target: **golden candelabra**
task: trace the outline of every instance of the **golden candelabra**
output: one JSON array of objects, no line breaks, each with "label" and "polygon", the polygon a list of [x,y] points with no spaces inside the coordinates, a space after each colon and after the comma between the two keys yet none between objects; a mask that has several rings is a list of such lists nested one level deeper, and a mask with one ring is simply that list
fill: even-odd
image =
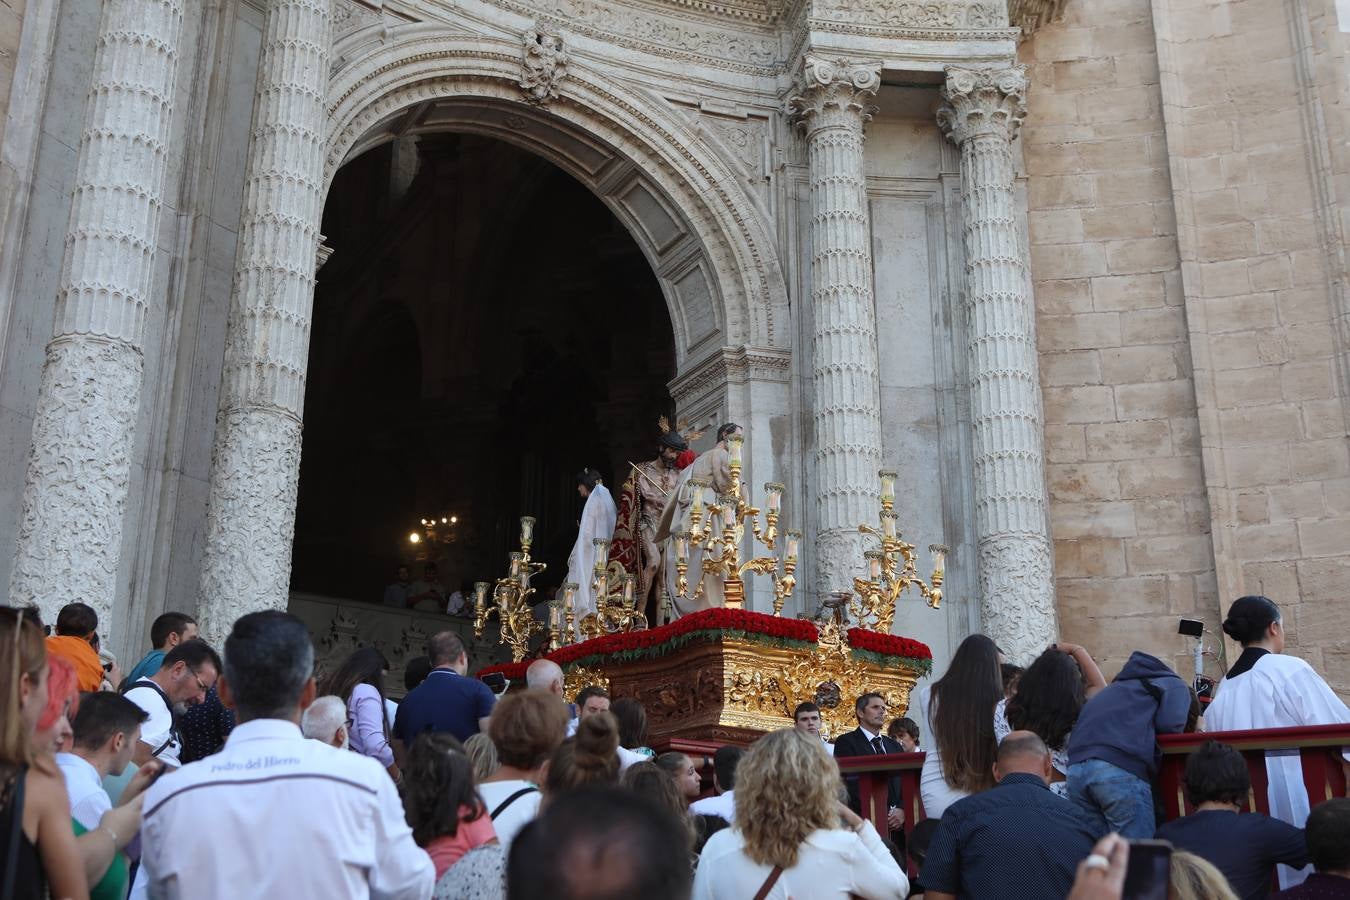
[{"label": "golden candelabra", "polygon": [[[530,583],[532,576],[547,569],[547,563],[533,561],[530,556],[535,521],[534,517],[521,517],[520,542],[521,550],[509,553],[510,567],[507,575],[497,580],[494,587],[487,582],[475,583],[475,605],[474,628],[475,636],[481,639],[488,618],[495,612],[500,622],[500,642],[511,646],[513,662],[521,662],[527,654],[531,635],[546,628],[534,616],[528,599],[536,592]],[[493,605],[488,606],[487,595],[492,588]]]},{"label": "golden candelabra", "polygon": [[[621,564],[609,560],[610,540],[596,537],[592,542],[595,549],[595,562],[592,572],[591,589],[595,599],[595,610],[584,614],[577,623],[579,639],[586,640],[606,634],[646,629],[649,624],[643,612],[636,608],[636,594],[637,576],[624,570]],[[569,582],[564,588],[564,604],[569,636],[574,615],[574,597],[579,586]]]},{"label": "golden candelabra", "polygon": [[[744,573],[749,572],[772,577],[774,587],[774,615],[779,615],[785,601],[793,593],[801,532],[787,531],[782,562],[774,555],[756,557],[741,563],[740,550],[748,522],[753,536],[771,552],[775,549],[784,485],[770,482],[764,485],[767,502],[762,529],[759,519],[762,510],[750,505],[742,495],[741,476],[744,435],[734,434],[727,438],[731,481],[729,493],[716,496],[708,479],[692,478],[688,484],[693,496],[686,520],[672,533],[676,554],[676,592],[681,598],[696,600],[703,596],[705,576],[723,577],[724,601],[727,608],[742,608],[744,603]],[[700,572],[691,598],[688,575],[691,546],[702,550]]]},{"label": "golden candelabra", "polygon": [[859,526],[859,531],[879,539],[880,548],[863,552],[868,568],[868,578],[854,578],[854,586],[860,604],[852,607],[859,620],[859,626],[890,634],[899,597],[911,587],[916,587],[932,609],[939,608],[942,597],[941,587],[945,573],[945,561],[948,549],[939,543],[928,546],[934,558],[934,568],[927,583],[917,574],[915,545],[904,541],[898,528],[898,515],[894,512],[896,471],[883,470],[878,473],[881,485],[880,498],[880,530],[864,524]]}]

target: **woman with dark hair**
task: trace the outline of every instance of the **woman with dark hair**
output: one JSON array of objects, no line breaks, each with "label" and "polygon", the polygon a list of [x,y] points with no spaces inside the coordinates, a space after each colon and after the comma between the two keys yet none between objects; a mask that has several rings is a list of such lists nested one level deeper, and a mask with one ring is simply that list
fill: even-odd
[{"label": "woman with dark hair", "polygon": [[699,797],[702,792],[702,781],[692,760],[686,754],[672,751],[660,754],[652,761],[675,783],[686,805]]},{"label": "woman with dark hair", "polygon": [[958,647],[945,674],[922,695],[921,704],[926,711],[927,731],[932,737],[923,765],[920,789],[926,812],[930,818],[939,818],[951,804],[964,797],[993,786],[992,769],[997,749],[994,731],[994,710],[1003,697],[1000,653],[994,642],[983,634],[967,636]]},{"label": "woman with dark hair", "polygon": [[[1205,713],[1207,730],[1212,732],[1350,723],[1350,710],[1304,659],[1284,654],[1285,632],[1279,607],[1265,596],[1243,596],[1232,604],[1222,626],[1225,633],[1244,647],[1242,653],[1216,689],[1215,697]],[[1270,815],[1301,828],[1311,810],[1298,754],[1268,753],[1266,759]],[[1281,887],[1287,888],[1300,883],[1306,876],[1286,867],[1280,867]],[[1350,762],[1345,765],[1350,776]]]},{"label": "woman with dark hair", "polygon": [[1054,644],[1019,675],[1019,688],[1011,698],[998,704],[995,711],[995,738],[1000,742],[1013,730],[1030,730],[1042,739],[1052,753],[1051,791],[1067,799],[1068,743],[1069,735],[1086,700],[1106,684],[1095,662],[1083,647],[1071,644]]},{"label": "woman with dark hair", "polygon": [[492,822],[474,786],[473,766],[458,740],[449,733],[429,733],[417,737],[406,759],[407,778],[403,794],[405,815],[417,844],[425,849],[433,862],[438,880],[462,857],[473,848],[498,841]]},{"label": "woman with dark hair", "polygon": [[337,696],[347,704],[348,730],[351,750],[376,759],[387,769],[397,784],[401,779],[401,774],[395,761],[389,739],[389,729],[385,706],[384,677],[390,667],[388,661],[378,649],[371,645],[355,649],[335,671],[323,678],[318,687],[318,696]]},{"label": "woman with dark hair", "polygon": [[699,835],[694,818],[689,812],[686,799],[674,780],[654,762],[642,762],[629,767],[623,774],[621,781],[622,785],[636,794],[645,796],[656,805],[669,811],[672,817],[680,822],[687,837],[688,845],[685,849],[691,856],[691,861],[697,861],[696,843]]},{"label": "woman with dark hair", "polygon": [[648,738],[648,722],[645,708],[639,700],[629,697],[613,700],[610,711],[618,721],[619,737],[619,748],[618,752],[621,768],[625,769],[637,762],[654,759],[656,753],[646,745]]}]

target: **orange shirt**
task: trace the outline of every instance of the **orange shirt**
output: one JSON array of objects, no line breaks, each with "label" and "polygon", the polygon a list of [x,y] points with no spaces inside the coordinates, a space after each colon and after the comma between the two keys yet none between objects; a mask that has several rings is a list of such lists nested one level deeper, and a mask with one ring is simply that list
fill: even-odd
[{"label": "orange shirt", "polygon": [[87,641],[79,637],[67,636],[50,636],[46,638],[46,646],[49,654],[60,656],[73,666],[77,674],[80,692],[98,691],[103,681],[104,673],[100,659],[97,653]]}]

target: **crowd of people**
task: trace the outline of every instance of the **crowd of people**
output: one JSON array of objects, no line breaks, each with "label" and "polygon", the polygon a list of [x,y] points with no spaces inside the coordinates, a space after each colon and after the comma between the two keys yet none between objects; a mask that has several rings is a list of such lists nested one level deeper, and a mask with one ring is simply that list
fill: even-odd
[{"label": "crowd of people", "polygon": [[[390,664],[377,648],[364,646],[316,680],[314,648],[304,623],[284,612],[258,612],[236,621],[220,653],[198,638],[191,617],[168,612],[151,626],[151,651],[124,676],[97,651],[98,616],[85,604],[69,604],[50,635],[34,610],[0,607],[0,896],[3,900],[255,897],[658,900],[767,900],[771,898],[1117,898],[1134,896],[1151,870],[1174,900],[1223,900],[1271,896],[1296,899],[1350,898],[1350,799],[1308,798],[1298,766],[1273,753],[1266,766],[1270,816],[1252,812],[1252,780],[1241,752],[1211,739],[1185,761],[1184,787],[1191,814],[1164,823],[1158,809],[1159,735],[1197,730],[1202,709],[1192,689],[1161,660],[1137,651],[1109,684],[1085,648],[1060,642],[1018,669],[982,634],[963,640],[942,676],[914,693],[911,715],[892,718],[884,696],[870,691],[854,699],[856,727],[827,739],[818,705],[804,702],[793,711],[793,727],[706,755],[651,749],[644,706],[592,684],[568,698],[562,669],[546,659],[530,664],[524,688],[498,695],[469,675],[466,648],[453,630],[435,634],[403,674],[407,693],[397,705],[387,695]],[[1210,731],[1350,722],[1350,711],[1306,663],[1285,654],[1279,608],[1265,597],[1235,601],[1223,629],[1244,647],[1204,718]],[[899,778],[890,779],[884,821],[837,759],[921,751],[922,821],[906,823]],[[1139,865],[1147,853],[1166,860],[1156,872]]]}]

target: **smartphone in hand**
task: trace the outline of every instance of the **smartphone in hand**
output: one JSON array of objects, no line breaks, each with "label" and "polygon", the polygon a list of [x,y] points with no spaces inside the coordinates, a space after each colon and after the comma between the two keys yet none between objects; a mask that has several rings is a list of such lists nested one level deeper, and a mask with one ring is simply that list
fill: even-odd
[{"label": "smartphone in hand", "polygon": [[1122,894],[1122,900],[1168,900],[1170,880],[1170,863],[1173,847],[1169,840],[1130,840],[1129,845],[1129,856]]}]

